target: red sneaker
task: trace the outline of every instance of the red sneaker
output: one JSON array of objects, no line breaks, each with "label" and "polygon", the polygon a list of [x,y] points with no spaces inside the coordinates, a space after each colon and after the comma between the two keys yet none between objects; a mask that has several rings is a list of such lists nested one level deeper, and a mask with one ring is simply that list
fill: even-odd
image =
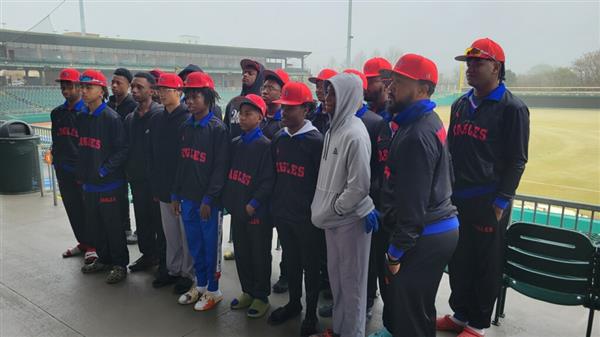
[{"label": "red sneaker", "polygon": [[477,332],[467,326],[463,330],[457,337],[484,337],[484,335]]},{"label": "red sneaker", "polygon": [[[464,327],[456,323],[452,320],[450,315],[445,315],[445,316],[437,318],[436,321],[436,330],[441,331],[449,331],[453,332],[460,333],[464,330]],[[462,336],[465,337],[467,336]]]}]

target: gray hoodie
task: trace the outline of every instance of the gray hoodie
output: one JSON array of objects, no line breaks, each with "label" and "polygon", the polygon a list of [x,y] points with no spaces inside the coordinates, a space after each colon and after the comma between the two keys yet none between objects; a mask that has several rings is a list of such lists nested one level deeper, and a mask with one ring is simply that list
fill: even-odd
[{"label": "gray hoodie", "polygon": [[336,106],[330,127],[325,136],[323,149],[315,195],[311,207],[313,224],[322,229],[333,228],[357,222],[374,209],[374,204],[369,196],[370,182],[370,167],[371,145],[368,133],[363,123],[359,118],[355,117],[355,113],[362,103],[363,99],[362,83],[359,77],[353,74],[342,73],[328,80],[335,90],[336,98]]}]

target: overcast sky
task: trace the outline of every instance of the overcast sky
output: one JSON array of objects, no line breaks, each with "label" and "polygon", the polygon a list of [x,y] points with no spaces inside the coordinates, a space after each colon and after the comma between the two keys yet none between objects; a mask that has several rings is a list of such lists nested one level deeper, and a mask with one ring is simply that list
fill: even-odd
[{"label": "overcast sky", "polygon": [[[362,51],[369,56],[378,51],[384,56],[388,50],[419,53],[434,60],[442,72],[450,72],[458,66],[452,57],[462,53],[475,38],[490,37],[501,44],[507,56],[507,67],[521,74],[537,64],[567,66],[584,53],[600,48],[600,1],[494,1],[490,0],[470,1],[401,1],[353,1],[353,34],[352,55]],[[348,1],[252,1],[248,0],[228,1],[127,1],[85,0],[86,27],[88,32],[112,37],[179,42],[181,35],[196,35],[200,43],[208,44],[311,51],[312,55],[306,61],[313,70],[326,65],[334,58],[340,63],[345,60],[346,46]],[[59,4],[60,0],[44,1],[0,0],[0,21],[5,29],[27,30]],[[54,30],[60,33],[80,30],[78,0],[69,0],[50,16]]]}]

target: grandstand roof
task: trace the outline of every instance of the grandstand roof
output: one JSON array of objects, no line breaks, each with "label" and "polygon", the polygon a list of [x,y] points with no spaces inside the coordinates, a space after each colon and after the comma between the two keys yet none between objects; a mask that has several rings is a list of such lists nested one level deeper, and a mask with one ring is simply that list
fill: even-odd
[{"label": "grandstand roof", "polygon": [[178,43],[123,39],[99,37],[95,36],[73,36],[53,34],[28,32],[8,30],[0,30],[0,44],[12,42],[86,47],[145,50],[158,51],[195,53],[238,56],[242,55],[250,57],[285,58],[285,57],[298,58],[302,58],[312,53],[305,51],[298,51],[271,49],[249,48],[210,45]]}]

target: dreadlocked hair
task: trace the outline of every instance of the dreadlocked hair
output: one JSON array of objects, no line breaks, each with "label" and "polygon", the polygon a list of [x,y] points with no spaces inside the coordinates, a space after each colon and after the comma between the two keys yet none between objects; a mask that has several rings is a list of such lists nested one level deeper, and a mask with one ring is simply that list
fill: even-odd
[{"label": "dreadlocked hair", "polygon": [[203,96],[205,102],[209,108],[210,111],[221,98],[220,96],[214,89],[206,87],[201,88],[185,88],[184,93],[186,97],[193,97],[199,94]]}]

